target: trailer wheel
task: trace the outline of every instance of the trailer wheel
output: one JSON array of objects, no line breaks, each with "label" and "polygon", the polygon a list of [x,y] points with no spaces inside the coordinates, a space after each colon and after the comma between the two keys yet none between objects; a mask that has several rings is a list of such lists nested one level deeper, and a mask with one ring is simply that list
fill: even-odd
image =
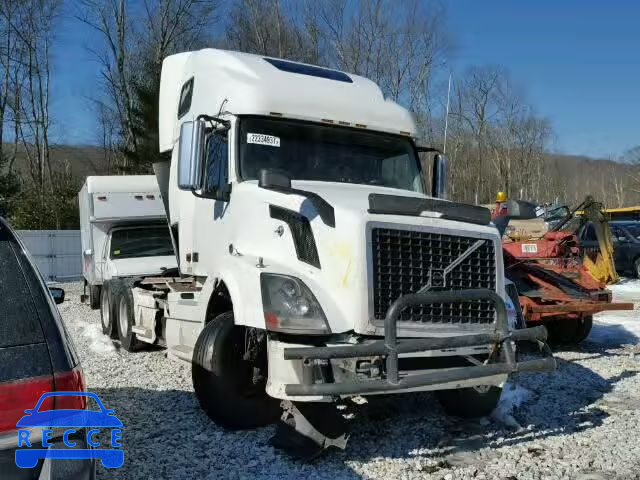
[{"label": "trailer wheel", "polygon": [[593,324],[593,317],[589,315],[584,317],[577,321],[577,325],[575,338],[575,342],[577,343],[581,342],[587,338],[592,328]]},{"label": "trailer wheel", "polygon": [[122,348],[128,352],[132,352],[138,349],[140,343],[136,337],[136,335],[132,330],[135,321],[134,316],[134,311],[133,296],[130,288],[124,283],[119,290],[119,295],[117,295],[118,308],[117,309],[117,327],[118,335]]},{"label": "trailer wheel", "polygon": [[547,325],[549,336],[549,342],[556,345],[574,345],[586,339],[591,331],[593,323],[593,316],[586,316],[579,319],[571,318],[563,318],[550,321]]},{"label": "trailer wheel", "polygon": [[94,310],[99,309],[101,304],[101,287],[98,285],[89,285],[89,300],[90,308]]},{"label": "trailer wheel", "polygon": [[114,297],[112,289],[112,282],[105,282],[101,289],[101,294],[100,307],[102,330],[103,334],[107,335],[112,338],[115,338],[116,333],[113,320],[115,316],[115,310]]},{"label": "trailer wheel", "polygon": [[201,406],[208,416],[221,427],[232,430],[249,429],[265,426],[277,420],[281,411],[278,400],[267,395],[266,390],[267,367],[266,344],[261,343],[251,352],[246,351],[249,335],[255,333],[244,327],[234,325],[233,312],[226,312],[217,316],[204,327],[195,344],[192,365],[192,378],[195,392]]},{"label": "trailer wheel", "polygon": [[490,415],[496,407],[499,401],[502,392],[502,388],[494,386],[483,386],[485,387],[468,388],[445,390],[438,390],[434,392],[435,395],[445,412],[449,415],[464,418],[476,418]]}]

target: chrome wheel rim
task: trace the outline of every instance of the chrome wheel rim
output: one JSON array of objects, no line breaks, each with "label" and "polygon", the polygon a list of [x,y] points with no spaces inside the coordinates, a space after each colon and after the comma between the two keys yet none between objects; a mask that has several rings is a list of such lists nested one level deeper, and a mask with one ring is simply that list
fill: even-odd
[{"label": "chrome wheel rim", "polygon": [[101,308],[102,316],[101,316],[103,327],[106,328],[110,325],[110,311],[109,298],[105,291],[102,295]]},{"label": "chrome wheel rim", "polygon": [[128,332],[128,324],[127,307],[126,302],[124,296],[120,301],[119,307],[118,324],[119,322],[120,331],[123,336],[126,336]]}]

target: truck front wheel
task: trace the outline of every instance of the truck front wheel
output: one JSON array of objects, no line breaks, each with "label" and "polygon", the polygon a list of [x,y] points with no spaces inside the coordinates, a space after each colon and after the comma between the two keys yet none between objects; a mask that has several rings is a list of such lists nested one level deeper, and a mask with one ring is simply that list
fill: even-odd
[{"label": "truck front wheel", "polygon": [[279,401],[266,394],[267,367],[266,337],[260,335],[260,331],[234,325],[233,312],[226,312],[217,316],[207,324],[200,334],[195,345],[192,364],[192,377],[195,393],[202,408],[214,422],[224,428],[232,430],[257,428],[270,424],[277,420],[280,414]]},{"label": "truck front wheel", "polygon": [[451,390],[440,390],[434,392],[440,404],[448,415],[466,418],[476,418],[490,415],[496,407],[498,403],[502,392],[502,388],[494,386],[483,386],[485,387],[455,389]]}]

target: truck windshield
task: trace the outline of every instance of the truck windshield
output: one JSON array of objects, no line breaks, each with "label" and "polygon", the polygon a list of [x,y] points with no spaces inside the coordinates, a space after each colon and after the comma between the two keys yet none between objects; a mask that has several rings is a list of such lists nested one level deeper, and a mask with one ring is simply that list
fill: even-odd
[{"label": "truck windshield", "polygon": [[167,256],[174,255],[170,234],[167,226],[151,226],[153,227],[122,229],[113,231],[111,236],[110,257],[113,259],[157,256]]},{"label": "truck windshield", "polygon": [[255,180],[262,168],[283,170],[292,180],[310,180],[384,186],[424,193],[419,160],[410,139],[403,136],[363,131],[351,128],[330,126],[288,120],[264,118],[243,118],[240,123],[239,157],[240,163],[240,174],[243,180]]}]

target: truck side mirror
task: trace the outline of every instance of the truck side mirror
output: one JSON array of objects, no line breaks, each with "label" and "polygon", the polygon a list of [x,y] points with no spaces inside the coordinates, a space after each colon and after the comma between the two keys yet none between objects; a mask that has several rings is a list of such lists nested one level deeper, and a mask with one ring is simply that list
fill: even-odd
[{"label": "truck side mirror", "polygon": [[434,157],[432,167],[432,181],[431,196],[435,198],[448,199],[448,157],[443,154],[436,154]]},{"label": "truck side mirror", "polygon": [[182,190],[188,190],[193,191],[202,189],[203,183],[203,157],[206,128],[204,120],[197,120],[195,121],[186,121],[181,125],[178,155],[178,188]]}]

